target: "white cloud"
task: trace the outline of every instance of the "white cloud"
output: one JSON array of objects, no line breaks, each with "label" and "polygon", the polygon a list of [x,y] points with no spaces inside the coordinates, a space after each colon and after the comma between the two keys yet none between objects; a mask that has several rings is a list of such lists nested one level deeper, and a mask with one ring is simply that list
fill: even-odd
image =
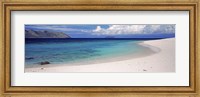
[{"label": "white cloud", "polygon": [[96,31],[97,32],[102,30],[101,26],[97,26],[97,28],[93,31]]},{"label": "white cloud", "polygon": [[102,26],[97,26],[97,27],[94,31],[93,29],[93,34],[100,35],[111,35],[126,34],[146,34],[161,33],[175,33],[175,25],[110,25],[107,29],[103,28],[100,27]]}]

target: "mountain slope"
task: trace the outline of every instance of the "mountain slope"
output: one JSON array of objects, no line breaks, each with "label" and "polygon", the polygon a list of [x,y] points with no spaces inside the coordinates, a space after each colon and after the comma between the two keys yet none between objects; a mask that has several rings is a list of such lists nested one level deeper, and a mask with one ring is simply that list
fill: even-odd
[{"label": "mountain slope", "polygon": [[25,38],[70,38],[70,36],[62,32],[58,32],[48,31],[41,31],[29,30],[25,30]]}]

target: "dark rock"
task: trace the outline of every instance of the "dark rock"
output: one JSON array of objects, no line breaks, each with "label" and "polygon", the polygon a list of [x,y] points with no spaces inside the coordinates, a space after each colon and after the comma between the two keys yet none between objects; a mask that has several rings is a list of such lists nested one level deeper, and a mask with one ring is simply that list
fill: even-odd
[{"label": "dark rock", "polygon": [[143,69],[143,71],[148,71],[144,69]]},{"label": "dark rock", "polygon": [[42,62],[40,62],[40,65],[43,65],[50,64],[50,62],[46,61]]},{"label": "dark rock", "polygon": [[32,57],[25,57],[26,60],[35,59]]}]

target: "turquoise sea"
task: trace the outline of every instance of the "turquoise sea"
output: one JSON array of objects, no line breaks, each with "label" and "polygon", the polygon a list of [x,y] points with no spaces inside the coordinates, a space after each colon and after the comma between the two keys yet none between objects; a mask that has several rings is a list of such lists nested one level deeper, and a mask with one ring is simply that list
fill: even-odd
[{"label": "turquoise sea", "polygon": [[95,60],[102,60],[112,58],[119,56],[133,55],[136,54],[140,53],[147,49],[147,48],[142,46],[137,43],[141,42],[146,40],[136,39],[138,40],[132,39],[82,39],[74,39],[70,38],[62,39],[36,39],[32,38],[34,39],[25,39],[25,65],[26,67],[39,65],[39,62],[48,61],[49,61],[51,65],[58,64],[71,64],[85,62],[89,62]]}]

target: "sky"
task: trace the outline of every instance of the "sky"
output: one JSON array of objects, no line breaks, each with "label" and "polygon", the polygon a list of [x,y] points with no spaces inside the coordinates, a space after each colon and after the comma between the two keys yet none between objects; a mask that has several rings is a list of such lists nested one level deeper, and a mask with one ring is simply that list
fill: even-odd
[{"label": "sky", "polygon": [[168,38],[175,37],[175,24],[115,24],[93,24],[95,25],[87,24],[74,24],[66,25],[48,24],[49,25],[43,24],[35,24],[33,25],[25,25],[25,29],[34,30],[42,30],[58,32],[63,32],[73,38],[104,38],[108,37],[121,38]]}]

